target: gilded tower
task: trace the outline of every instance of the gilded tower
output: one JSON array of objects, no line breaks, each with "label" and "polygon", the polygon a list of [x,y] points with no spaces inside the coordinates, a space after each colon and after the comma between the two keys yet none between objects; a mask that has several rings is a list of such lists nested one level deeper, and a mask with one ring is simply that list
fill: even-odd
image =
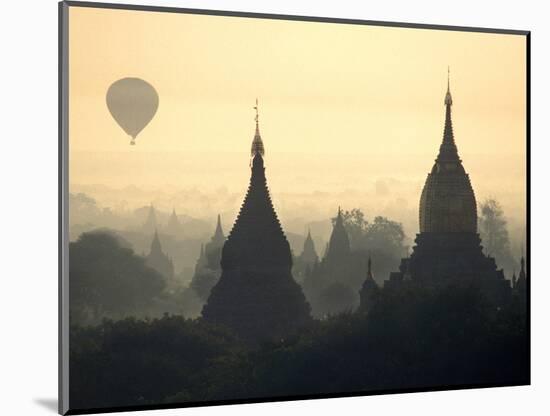
[{"label": "gilded tower", "polygon": [[403,282],[410,281],[427,285],[434,285],[451,282],[468,284],[473,283],[480,287],[491,300],[499,303],[510,297],[510,286],[502,271],[497,269],[494,259],[483,254],[480,237],[477,231],[477,212],[475,194],[458,153],[453,131],[452,116],[453,101],[448,80],[444,102],[445,108],[445,119],[442,142],[435,162],[427,177],[420,197],[419,224],[420,231],[415,240],[415,245],[410,257],[402,260],[399,272],[390,273],[390,279],[384,283],[386,287],[398,286]]}]

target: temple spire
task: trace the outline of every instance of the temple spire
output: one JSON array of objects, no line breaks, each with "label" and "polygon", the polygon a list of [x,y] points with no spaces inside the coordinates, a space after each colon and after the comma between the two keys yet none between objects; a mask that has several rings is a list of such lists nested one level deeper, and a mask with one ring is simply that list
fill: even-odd
[{"label": "temple spire", "polygon": [[450,87],[450,70],[448,67],[448,78],[447,89],[444,102],[446,108],[445,117],[445,121],[443,137],[438,156],[436,160],[440,163],[460,163],[461,161],[458,155],[458,151],[454,139],[452,120],[452,112],[451,110],[453,102]]},{"label": "temple spire", "polygon": [[211,241],[215,246],[219,246],[219,247],[223,246],[224,242],[225,242],[225,238],[222,227],[221,222],[221,218],[220,214],[218,214],[216,227],[215,232],[211,240]]},{"label": "temple spire", "polygon": [[158,235],[157,229],[155,229],[154,235],[151,246],[151,253],[162,253],[162,249]]},{"label": "temple spire", "polygon": [[372,272],[372,268],[371,267],[372,265],[370,253],[368,258],[367,265],[367,279],[372,280],[374,280]]},{"label": "temple spire", "polygon": [[252,162],[249,186],[234,224],[221,250],[221,276],[210,292],[208,299],[202,310],[202,316],[207,321],[226,326],[233,330],[244,342],[254,345],[267,340],[279,342],[292,332],[310,320],[310,307],[306,300],[301,288],[292,276],[292,253],[272,203],[268,188],[263,160],[264,149],[259,130],[258,105],[256,101],[256,131],[251,149]]},{"label": "temple spire", "polygon": [[258,99],[256,99],[256,104],[253,108],[255,109],[256,113],[255,120],[256,124],[256,128],[254,137],[251,148],[251,157],[254,158],[257,154],[263,157],[265,152],[259,129],[259,112]]},{"label": "temple spire", "polygon": [[222,228],[221,225],[221,218],[220,214],[218,214],[217,219],[216,234],[220,233],[223,234]]},{"label": "temple spire", "polygon": [[448,81],[447,90],[445,98],[445,102],[444,100],[446,106],[452,106],[452,96],[450,90],[450,67],[448,67]]}]

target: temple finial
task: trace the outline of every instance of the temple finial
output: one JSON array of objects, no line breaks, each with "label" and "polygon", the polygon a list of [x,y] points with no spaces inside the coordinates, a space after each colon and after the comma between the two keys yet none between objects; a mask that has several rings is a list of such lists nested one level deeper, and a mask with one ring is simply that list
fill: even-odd
[{"label": "temple finial", "polygon": [[251,149],[251,157],[254,158],[254,156],[259,155],[263,157],[265,152],[264,147],[259,130],[259,111],[258,100],[256,97],[256,104],[253,108],[255,109],[256,113],[255,118],[256,124],[256,128],[254,137]]},{"label": "temple finial", "polygon": [[448,65],[448,81],[447,90],[445,98],[445,105],[450,106],[452,106],[452,98],[450,90],[450,68]]}]

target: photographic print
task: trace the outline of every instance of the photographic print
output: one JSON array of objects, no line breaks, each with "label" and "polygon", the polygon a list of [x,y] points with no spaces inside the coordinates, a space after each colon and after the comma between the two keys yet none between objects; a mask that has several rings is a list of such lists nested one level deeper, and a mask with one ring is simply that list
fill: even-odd
[{"label": "photographic print", "polygon": [[77,413],[162,408],[530,384],[529,303],[529,32],[160,8],[67,2],[60,4],[60,201],[61,205],[60,352],[60,413]]}]

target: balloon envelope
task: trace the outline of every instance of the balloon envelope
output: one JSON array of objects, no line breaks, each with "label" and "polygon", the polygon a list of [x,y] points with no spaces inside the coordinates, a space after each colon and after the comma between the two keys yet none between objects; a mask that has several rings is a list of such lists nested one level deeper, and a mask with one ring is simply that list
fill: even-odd
[{"label": "balloon envelope", "polygon": [[158,94],[152,85],[142,79],[136,78],[124,78],[114,82],[109,88],[106,97],[107,106],[112,116],[123,130],[134,139],[151,120],[157,111],[159,100]]}]

